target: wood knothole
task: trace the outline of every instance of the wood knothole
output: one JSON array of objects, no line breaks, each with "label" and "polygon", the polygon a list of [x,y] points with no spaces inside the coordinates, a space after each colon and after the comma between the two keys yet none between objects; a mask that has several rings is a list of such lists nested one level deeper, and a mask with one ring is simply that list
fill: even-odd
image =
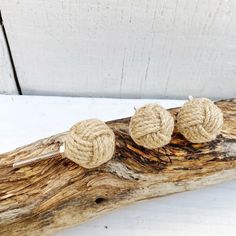
[{"label": "wood knothole", "polygon": [[105,199],[101,197],[97,197],[99,198],[96,198],[95,203],[98,204],[102,203]]}]

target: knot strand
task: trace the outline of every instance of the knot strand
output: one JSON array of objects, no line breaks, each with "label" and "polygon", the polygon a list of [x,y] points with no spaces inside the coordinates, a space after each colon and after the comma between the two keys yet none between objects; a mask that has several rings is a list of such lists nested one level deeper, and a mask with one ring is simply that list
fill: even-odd
[{"label": "knot strand", "polygon": [[193,99],[185,103],[178,113],[177,118],[177,127],[180,133],[184,135],[186,139],[193,143],[202,143],[211,141],[215,139],[218,134],[220,134],[221,129],[223,125],[223,115],[221,110],[210,100],[206,98],[196,98],[198,99]]},{"label": "knot strand", "polygon": [[149,149],[153,149],[164,146],[170,142],[171,136],[173,132],[174,126],[174,119],[169,112],[162,107],[156,104],[147,104],[136,111],[133,117],[131,118],[129,126],[129,132],[131,136],[135,143],[139,145]]},{"label": "knot strand", "polygon": [[115,136],[112,130],[103,122],[97,119],[90,119],[78,123],[73,126],[72,127],[69,132],[65,144],[65,150],[64,155],[76,163],[85,168],[93,168],[98,166],[106,162],[112,158],[114,152],[115,146]]}]

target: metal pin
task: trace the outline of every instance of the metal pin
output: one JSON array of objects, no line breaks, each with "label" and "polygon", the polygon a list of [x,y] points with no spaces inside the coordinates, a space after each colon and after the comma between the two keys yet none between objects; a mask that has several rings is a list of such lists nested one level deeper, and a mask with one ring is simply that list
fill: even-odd
[{"label": "metal pin", "polygon": [[189,95],[188,97],[189,101],[193,100],[193,96]]},{"label": "metal pin", "polygon": [[23,160],[17,159],[19,160],[15,160],[15,162],[13,164],[13,168],[18,168],[29,165],[30,164],[35,163],[40,161],[45,160],[56,157],[64,152],[65,148],[65,146],[63,145],[61,145],[58,150],[50,152],[40,156],[30,157]]}]

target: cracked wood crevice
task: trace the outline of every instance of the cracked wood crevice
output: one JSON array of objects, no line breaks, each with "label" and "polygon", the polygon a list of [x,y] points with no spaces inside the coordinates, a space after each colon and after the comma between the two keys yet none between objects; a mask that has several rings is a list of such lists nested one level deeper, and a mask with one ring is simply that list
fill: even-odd
[{"label": "cracked wood crevice", "polygon": [[[11,152],[0,155],[0,235],[33,235],[50,235],[61,229],[79,224],[103,213],[119,208],[136,201],[194,189],[236,178],[236,99],[216,102],[224,114],[224,125],[222,133],[212,142],[200,144],[192,144],[188,142],[175,130],[170,144],[156,150],[147,150],[135,144],[131,139],[128,133],[129,118],[106,122],[114,130],[116,137],[116,151],[112,160],[97,168],[87,170],[77,165],[68,159],[63,159],[59,156],[50,160],[43,161],[21,168],[13,169],[12,165],[16,157],[22,159],[28,156],[43,153],[54,150],[66,138],[66,133],[58,134],[17,149]],[[169,110],[174,114],[178,113],[178,108]]]}]

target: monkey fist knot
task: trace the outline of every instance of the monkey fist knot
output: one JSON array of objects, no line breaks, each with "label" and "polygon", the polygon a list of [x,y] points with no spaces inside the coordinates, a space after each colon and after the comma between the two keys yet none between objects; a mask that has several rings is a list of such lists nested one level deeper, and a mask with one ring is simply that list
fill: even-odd
[{"label": "monkey fist knot", "polygon": [[193,143],[199,143],[208,142],[215,139],[220,132],[223,125],[223,116],[222,112],[211,100],[204,98],[200,98],[198,99],[194,99],[186,102],[180,110],[177,117],[177,127],[180,133],[184,135],[186,139]]},{"label": "monkey fist knot", "polygon": [[149,104],[142,107],[136,111],[130,122],[129,129],[130,134],[135,143],[149,149],[153,149],[164,146],[170,142],[171,137],[174,127],[174,120],[170,113],[166,110],[160,106],[156,104]]},{"label": "monkey fist knot", "polygon": [[112,158],[114,152],[115,146],[115,136],[112,130],[103,122],[99,120],[95,119],[90,119],[78,123],[73,126],[70,130],[65,144],[65,156],[81,166],[85,168],[93,168],[98,166],[106,162]]}]

